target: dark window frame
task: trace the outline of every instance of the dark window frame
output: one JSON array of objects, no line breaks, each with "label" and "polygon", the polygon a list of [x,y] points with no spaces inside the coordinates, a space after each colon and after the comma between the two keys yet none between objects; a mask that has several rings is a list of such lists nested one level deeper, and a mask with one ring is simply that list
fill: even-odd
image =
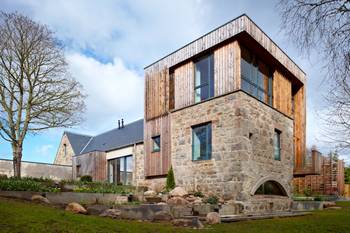
[{"label": "dark window frame", "polygon": [[81,165],[79,164],[77,165],[76,166],[76,177],[78,178],[82,176],[81,173]]},{"label": "dark window frame", "polygon": [[[199,103],[214,97],[215,96],[214,81],[215,83],[214,76],[215,63],[214,58],[214,53],[211,52],[211,53],[205,55],[199,58],[194,61],[194,71],[193,69],[194,75],[194,101],[195,103]],[[208,78],[205,83],[201,83],[200,85],[196,85],[196,71],[197,63],[205,59],[209,59],[208,64],[209,65],[208,70]],[[200,101],[196,101],[196,93],[198,89],[200,90],[200,94],[202,94],[202,91],[204,87],[208,87],[208,97],[205,99],[200,99]]]},{"label": "dark window frame", "polygon": [[[274,131],[273,142],[274,156],[274,160],[277,161],[281,161],[281,156],[282,158],[281,153],[282,155],[281,150],[281,136],[282,132],[280,130],[276,129]],[[276,152],[278,152],[278,157],[276,157]],[[277,136],[277,142],[276,139],[276,134]]]},{"label": "dark window frame", "polygon": [[[152,141],[152,153],[159,152],[160,152],[161,148],[161,137],[160,135],[156,135],[156,136],[151,137]],[[156,139],[158,139],[159,137],[159,143],[157,143]],[[155,148],[155,143],[158,147],[159,148]]]},{"label": "dark window frame", "polygon": [[[200,161],[211,160],[212,158],[212,122],[205,122],[207,123],[202,123],[197,125],[191,126],[192,132],[192,161]],[[194,142],[195,134],[196,129],[201,128],[203,127],[206,127],[206,151],[205,156],[204,158],[198,157],[199,158],[195,159],[195,146]],[[198,147],[201,148],[201,146]]]},{"label": "dark window frame", "polygon": [[[133,159],[134,159],[132,154],[128,155],[127,155],[111,159],[107,160],[108,170],[108,182],[111,183],[115,183],[118,185],[128,185],[127,182],[127,172],[128,174],[127,165],[127,159],[131,157]],[[113,172],[113,179],[111,182],[110,177],[111,172],[110,168],[110,164],[114,168],[112,172]],[[134,172],[134,168],[132,168],[131,175],[131,183],[132,181],[132,177]],[[119,167],[119,173],[115,171],[115,166]],[[124,179],[122,180],[120,173],[124,172]],[[121,160],[123,160],[123,165],[124,165],[122,169],[120,168],[121,164]],[[133,165],[133,160],[132,163]]]}]

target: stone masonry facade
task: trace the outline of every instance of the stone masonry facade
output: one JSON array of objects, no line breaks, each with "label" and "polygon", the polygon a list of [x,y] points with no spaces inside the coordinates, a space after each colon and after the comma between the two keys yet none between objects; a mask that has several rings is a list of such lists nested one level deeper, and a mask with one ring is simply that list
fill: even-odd
[{"label": "stone masonry facade", "polygon": [[[263,183],[269,180],[275,181],[282,185],[289,197],[292,192],[293,162],[293,120],[269,106],[261,102],[242,91],[238,91],[233,93],[191,106],[171,113],[171,150],[172,164],[177,185],[185,188],[189,191],[200,191],[204,193],[211,193],[221,197],[225,200],[232,200],[238,203],[242,203],[246,212],[253,212],[271,210],[284,210],[289,209],[290,201],[288,197],[254,196],[255,191]],[[212,160],[192,161],[192,126],[208,122],[212,123]],[[275,128],[281,132],[281,161],[274,160],[273,139]]]},{"label": "stone masonry facade", "polygon": [[[57,152],[54,164],[65,165],[72,165],[72,158],[75,154],[66,134],[64,134],[61,140],[58,151]],[[67,146],[64,146],[65,145]]]}]

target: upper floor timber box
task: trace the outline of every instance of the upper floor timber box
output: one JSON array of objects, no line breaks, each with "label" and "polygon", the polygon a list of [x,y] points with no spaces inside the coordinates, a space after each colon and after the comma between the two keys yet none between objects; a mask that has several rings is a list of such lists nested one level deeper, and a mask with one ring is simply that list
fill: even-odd
[{"label": "upper floor timber box", "polygon": [[[305,89],[306,75],[253,21],[246,15],[241,15],[157,61],[145,68],[145,132],[144,136],[146,160],[146,177],[148,168],[153,162],[156,172],[149,172],[155,175],[165,174],[171,163],[170,146],[170,114],[175,111],[179,111],[184,108],[198,104],[238,91],[242,91],[271,107],[288,117],[294,120],[294,167],[301,166],[305,149],[305,127],[306,121],[305,98]],[[151,161],[147,161],[148,154],[152,153],[152,139],[156,136],[161,136],[159,153],[159,157]],[[157,164],[157,159],[162,161]]]}]

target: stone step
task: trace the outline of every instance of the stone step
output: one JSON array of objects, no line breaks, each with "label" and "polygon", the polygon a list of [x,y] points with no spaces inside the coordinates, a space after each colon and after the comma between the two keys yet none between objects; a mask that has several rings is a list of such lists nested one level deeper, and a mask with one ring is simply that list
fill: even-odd
[{"label": "stone step", "polygon": [[282,212],[278,213],[267,214],[257,215],[249,215],[251,216],[243,215],[225,215],[221,216],[221,222],[234,222],[250,220],[255,220],[268,219],[275,218],[294,217],[303,216],[311,214],[310,212]]}]

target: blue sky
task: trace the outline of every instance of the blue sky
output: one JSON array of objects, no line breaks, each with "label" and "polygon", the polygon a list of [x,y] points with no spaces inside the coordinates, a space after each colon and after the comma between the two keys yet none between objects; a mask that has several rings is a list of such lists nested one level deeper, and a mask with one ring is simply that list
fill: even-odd
[{"label": "blue sky", "polygon": [[[117,127],[117,119],[124,118],[126,123],[143,118],[143,67],[158,59],[220,25],[244,13],[253,19],[307,74],[307,142],[308,146],[316,144],[322,152],[326,153],[333,148],[331,144],[325,143],[322,124],[320,117],[326,110],[322,99],[327,87],[324,81],[322,65],[319,55],[315,52],[310,57],[302,56],[280,27],[281,19],[275,7],[277,1],[269,0],[262,1],[198,0],[156,1],[150,0],[112,1],[60,0],[62,1],[1,0],[0,11],[11,12],[16,11],[29,16],[35,20],[48,25],[66,45],[66,55],[72,75],[83,84],[85,91],[88,95],[86,102],[87,106],[86,119],[83,123],[71,129],[54,129],[43,132],[37,135],[29,135],[25,141],[23,159],[32,161],[53,162],[60,139],[64,130],[68,130],[93,135]],[[0,141],[0,158],[11,158],[11,149],[7,142]]]}]

